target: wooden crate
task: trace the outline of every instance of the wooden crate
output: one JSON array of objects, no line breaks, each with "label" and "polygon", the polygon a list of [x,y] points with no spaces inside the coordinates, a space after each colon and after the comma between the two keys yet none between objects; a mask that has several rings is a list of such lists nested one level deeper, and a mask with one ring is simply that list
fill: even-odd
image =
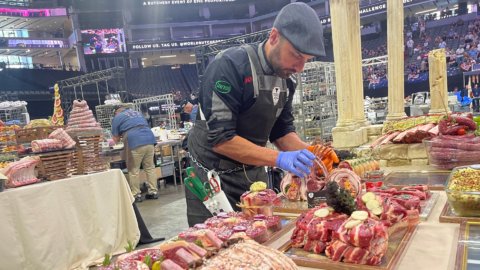
[{"label": "wooden crate", "polygon": [[50,133],[59,128],[63,128],[63,126],[44,126],[46,127],[41,127],[31,128],[16,130],[15,133],[16,140],[17,144],[31,143],[31,141],[35,140],[46,139]]},{"label": "wooden crate", "polygon": [[73,164],[76,169],[74,173],[79,175],[83,174],[87,174],[95,172],[104,171],[108,169],[106,160],[100,155],[101,151],[101,142],[103,141],[103,137],[100,135],[96,135],[92,136],[78,136],[73,138],[77,143],[74,156],[73,157]]},{"label": "wooden crate", "polygon": [[67,178],[71,176],[74,171],[73,160],[74,150],[63,150],[54,152],[34,154],[40,158],[40,162],[37,166],[38,174],[38,178],[49,180],[55,180]]}]

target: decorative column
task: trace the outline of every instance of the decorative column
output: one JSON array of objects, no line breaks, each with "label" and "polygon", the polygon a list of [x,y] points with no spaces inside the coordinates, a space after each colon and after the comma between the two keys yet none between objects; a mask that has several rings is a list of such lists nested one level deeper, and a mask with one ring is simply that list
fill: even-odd
[{"label": "decorative column", "polygon": [[334,146],[338,148],[349,148],[359,146],[367,142],[367,136],[366,129],[362,128],[365,122],[363,103],[363,88],[361,58],[360,29],[359,0],[330,0],[330,10],[332,30],[333,47],[335,63],[336,82],[338,117],[336,126],[332,131]]},{"label": "decorative column", "polygon": [[403,31],[404,21],[404,12],[403,1],[399,0],[387,0],[387,37],[388,59],[388,111],[387,120],[393,120],[407,116],[404,111],[404,37]]},{"label": "decorative column", "polygon": [[430,99],[431,101],[429,113],[446,113],[450,112],[448,105],[447,73],[446,66],[446,54],[444,49],[437,49],[429,52],[428,56],[429,68]]}]

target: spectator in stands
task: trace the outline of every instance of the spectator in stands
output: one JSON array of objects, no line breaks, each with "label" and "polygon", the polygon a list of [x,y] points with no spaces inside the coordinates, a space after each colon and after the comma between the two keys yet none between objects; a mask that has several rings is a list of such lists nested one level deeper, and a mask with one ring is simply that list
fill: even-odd
[{"label": "spectator in stands", "polygon": [[407,47],[408,55],[410,58],[413,54],[413,52],[414,42],[412,38],[408,39],[407,43]]},{"label": "spectator in stands", "polygon": [[472,89],[472,97],[473,109],[475,112],[479,112],[480,110],[480,89],[478,85],[479,84],[475,84],[473,88]]},{"label": "spectator in stands", "polygon": [[[220,53],[208,66],[203,76],[199,99],[201,120],[197,120],[188,137],[188,150],[192,157],[192,164],[197,174],[203,181],[207,181],[207,173],[200,166],[217,172],[230,169],[238,170],[220,175],[223,190],[234,210],[242,194],[249,189],[252,181],[267,181],[267,176],[263,166],[276,166],[282,169],[301,176],[309,173],[309,169],[315,156],[306,150],[307,144],[302,141],[295,132],[292,113],[292,101],[295,90],[294,84],[289,76],[303,70],[304,64],[315,56],[325,55],[322,26],[316,12],[304,2],[294,2],[283,7],[274,22],[273,27],[267,40],[257,45],[230,48]],[[199,223],[212,216],[201,201],[186,188],[187,213],[189,226]],[[282,152],[264,147],[267,141],[271,141]]]},{"label": "spectator in stands", "polygon": [[445,40],[442,40],[439,44],[438,48],[446,48],[446,44]]},{"label": "spectator in stands", "polygon": [[457,65],[460,65],[463,61],[463,55],[465,52],[465,48],[464,50],[463,46],[459,46],[456,52],[455,53],[457,56]]},{"label": "spectator in stands", "polygon": [[148,193],[145,199],[158,199],[157,188],[157,179],[155,171],[154,156],[154,145],[156,142],[154,135],[145,119],[141,113],[126,107],[121,107],[115,110],[115,115],[112,121],[112,131],[113,139],[116,143],[123,137],[127,158],[126,158],[129,175],[129,182],[132,193],[135,198],[135,202],[139,202],[143,201],[140,189],[140,182],[139,175],[141,165],[146,174],[147,178]]}]

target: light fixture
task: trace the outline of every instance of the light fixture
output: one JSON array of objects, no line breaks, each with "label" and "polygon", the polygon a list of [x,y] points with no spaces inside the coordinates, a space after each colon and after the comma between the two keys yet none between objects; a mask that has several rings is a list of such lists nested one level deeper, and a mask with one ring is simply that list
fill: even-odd
[{"label": "light fixture", "polygon": [[194,57],[195,57],[195,54],[192,54],[189,56]]},{"label": "light fixture", "polygon": [[27,53],[30,52],[30,49],[27,49],[26,53],[27,51]]},{"label": "light fixture", "polygon": [[438,11],[438,9],[429,9],[431,10],[426,10],[415,13],[415,15],[427,13],[431,12]]},{"label": "light fixture", "polygon": [[171,58],[176,57],[176,55],[161,55],[160,58]]},{"label": "light fixture", "polygon": [[148,58],[141,58],[141,60],[148,60]]},{"label": "light fixture", "polygon": [[11,50],[8,49],[5,51],[9,52]]}]

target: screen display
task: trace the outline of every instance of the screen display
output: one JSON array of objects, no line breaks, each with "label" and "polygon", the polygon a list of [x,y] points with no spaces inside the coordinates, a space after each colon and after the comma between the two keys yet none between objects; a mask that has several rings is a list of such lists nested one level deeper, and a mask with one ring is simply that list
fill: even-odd
[{"label": "screen display", "polygon": [[116,29],[95,29],[81,30],[82,40],[85,55],[100,54],[106,54],[126,52],[125,45],[124,37],[124,33],[123,29],[114,28]]}]

